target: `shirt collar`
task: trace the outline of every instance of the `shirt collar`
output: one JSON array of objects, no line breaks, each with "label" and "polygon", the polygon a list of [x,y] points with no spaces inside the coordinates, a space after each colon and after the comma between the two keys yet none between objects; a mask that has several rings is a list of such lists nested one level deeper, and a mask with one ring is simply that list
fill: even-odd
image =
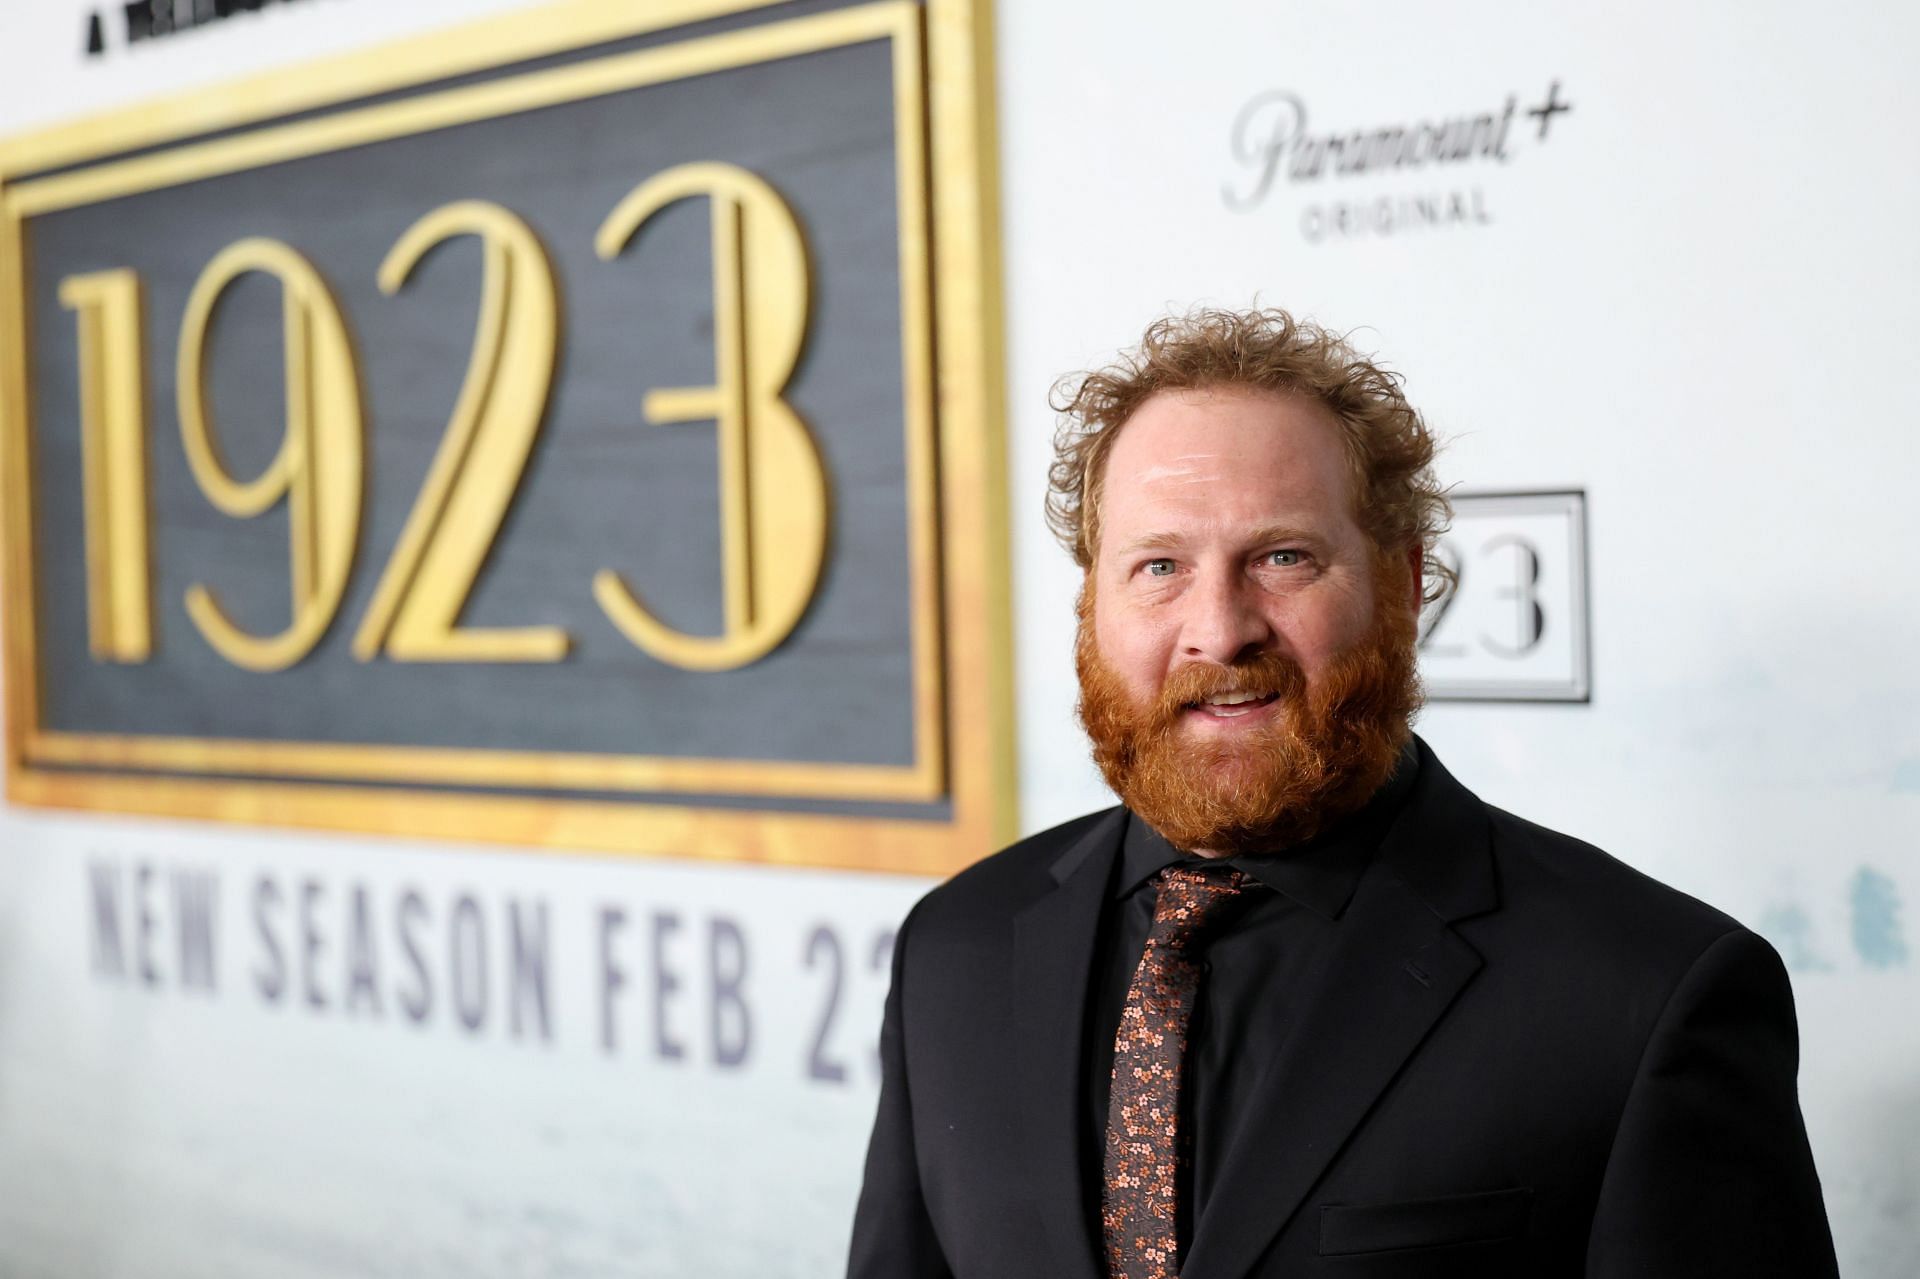
[{"label": "shirt collar", "polygon": [[[1419,768],[1418,750],[1410,740],[1390,777],[1359,811],[1335,824],[1331,829],[1301,844],[1278,852],[1246,854],[1227,859],[1227,863],[1330,919],[1340,916],[1410,789]],[[1164,868],[1183,861],[1201,861],[1179,851],[1144,821],[1129,813],[1114,898],[1127,897]]]}]

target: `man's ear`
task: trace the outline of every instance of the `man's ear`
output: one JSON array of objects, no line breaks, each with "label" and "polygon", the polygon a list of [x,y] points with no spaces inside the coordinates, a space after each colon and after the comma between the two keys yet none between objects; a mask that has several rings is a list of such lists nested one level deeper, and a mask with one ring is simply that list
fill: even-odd
[{"label": "man's ear", "polygon": [[1409,575],[1412,607],[1416,618],[1423,607],[1424,567],[1424,546],[1417,541],[1408,548],[1407,554],[1410,571]]}]

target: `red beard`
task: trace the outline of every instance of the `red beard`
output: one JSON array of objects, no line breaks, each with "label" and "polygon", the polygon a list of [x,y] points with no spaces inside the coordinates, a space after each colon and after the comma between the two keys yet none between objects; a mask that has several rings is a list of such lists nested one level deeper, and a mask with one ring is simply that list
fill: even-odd
[{"label": "red beard", "polygon": [[[1156,700],[1144,707],[1133,700],[1120,677],[1101,658],[1093,635],[1090,594],[1082,593],[1075,661],[1081,688],[1079,717],[1092,742],[1094,760],[1111,787],[1129,808],[1178,849],[1231,855],[1280,849],[1306,840],[1362,806],[1393,772],[1422,699],[1415,663],[1416,620],[1407,609],[1378,607],[1373,625],[1354,645],[1335,657],[1311,684],[1295,660],[1265,652],[1235,665],[1191,664],[1170,673]],[[1278,712],[1270,723],[1231,742],[1200,740],[1183,729],[1184,709],[1214,694],[1250,688],[1277,692]],[[1376,572],[1376,598],[1382,602],[1404,597],[1404,573]]]}]

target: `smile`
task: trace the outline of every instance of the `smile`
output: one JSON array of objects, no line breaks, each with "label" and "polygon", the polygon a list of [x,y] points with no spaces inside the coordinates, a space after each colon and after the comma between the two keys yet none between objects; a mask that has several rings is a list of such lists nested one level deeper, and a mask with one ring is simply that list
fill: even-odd
[{"label": "smile", "polygon": [[1271,691],[1234,691],[1215,694],[1201,701],[1187,704],[1186,709],[1215,718],[1236,718],[1250,714],[1274,702],[1278,695]]}]

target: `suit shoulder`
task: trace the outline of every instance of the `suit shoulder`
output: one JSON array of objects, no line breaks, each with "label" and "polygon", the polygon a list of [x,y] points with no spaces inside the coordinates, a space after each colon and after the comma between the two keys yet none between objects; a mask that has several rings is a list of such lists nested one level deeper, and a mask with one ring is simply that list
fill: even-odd
[{"label": "suit shoulder", "polygon": [[1004,917],[1052,884],[1051,871],[1058,858],[1104,822],[1115,822],[1122,811],[1117,807],[1086,814],[1026,837],[966,867],[928,893],[916,908],[916,927],[940,927],[941,923],[975,926],[986,920]]},{"label": "suit shoulder", "polygon": [[1522,909],[1536,914],[1572,942],[1584,942],[1629,952],[1658,966],[1688,965],[1716,940],[1745,927],[1727,913],[1642,871],[1592,844],[1488,805],[1488,812],[1503,896]]}]

